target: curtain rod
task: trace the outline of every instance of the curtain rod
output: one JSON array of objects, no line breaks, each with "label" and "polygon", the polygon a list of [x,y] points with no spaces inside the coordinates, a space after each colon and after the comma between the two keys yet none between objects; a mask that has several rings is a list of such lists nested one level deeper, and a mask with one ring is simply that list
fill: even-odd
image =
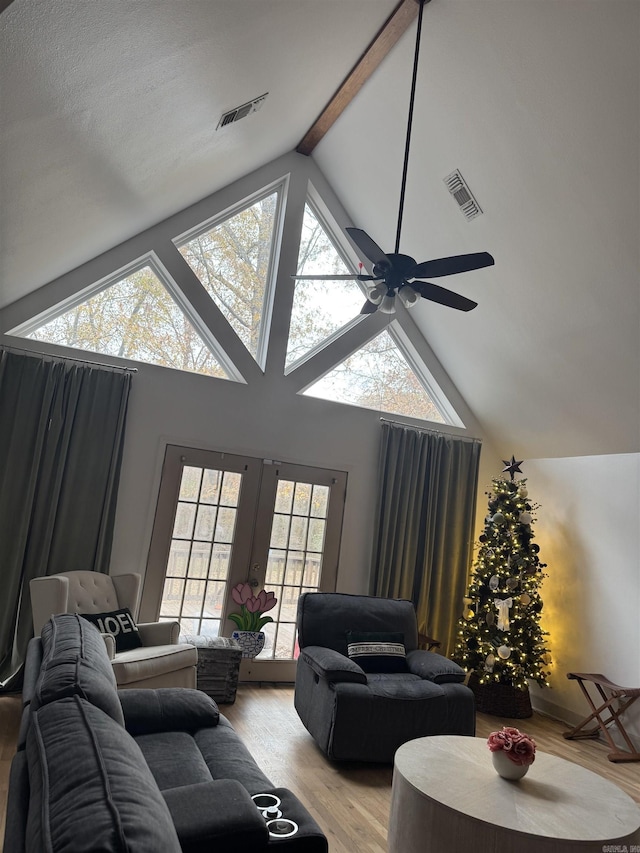
[{"label": "curtain rod", "polygon": [[134,367],[127,367],[92,361],[66,356],[61,356],[41,351],[31,350],[14,346],[9,344],[0,343],[0,349],[33,355],[39,355],[55,359],[77,362],[83,364],[93,366],[97,366],[114,370],[119,370],[127,372],[138,372],[138,369]]},{"label": "curtain rod", "polygon": [[381,417],[379,419],[381,423],[387,423],[392,425],[399,426],[423,432],[432,433],[436,435],[440,435],[458,438],[462,440],[482,443],[482,439],[475,437],[446,432],[433,428],[417,426]]}]

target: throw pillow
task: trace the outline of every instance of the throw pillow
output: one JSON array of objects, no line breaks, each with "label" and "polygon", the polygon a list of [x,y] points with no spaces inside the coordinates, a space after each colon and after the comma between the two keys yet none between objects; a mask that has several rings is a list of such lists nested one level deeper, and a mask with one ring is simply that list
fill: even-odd
[{"label": "throw pillow", "polygon": [[84,618],[96,626],[101,633],[113,635],[116,646],[116,652],[126,651],[143,646],[137,626],[129,609],[124,607],[120,610],[106,613],[88,614],[79,614]]},{"label": "throw pillow", "polygon": [[347,636],[348,657],[359,665],[365,672],[374,673],[407,672],[406,655],[404,644],[404,634],[397,632],[360,632],[348,631]]}]

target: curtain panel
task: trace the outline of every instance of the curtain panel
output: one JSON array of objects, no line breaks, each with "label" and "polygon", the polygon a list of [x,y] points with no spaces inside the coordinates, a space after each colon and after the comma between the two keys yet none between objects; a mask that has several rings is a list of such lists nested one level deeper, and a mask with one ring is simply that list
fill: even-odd
[{"label": "curtain panel", "polygon": [[120,370],[0,349],[0,560],[2,588],[0,599],[0,689],[15,689],[32,629],[29,581],[33,578],[81,568],[106,573],[109,567],[124,430],[131,375]]},{"label": "curtain panel", "polygon": [[458,620],[461,615],[472,557],[481,441],[383,422],[379,469],[379,490],[374,542],[371,593],[381,597],[410,599],[416,607],[419,631],[441,641],[440,652],[446,655],[453,653]]}]

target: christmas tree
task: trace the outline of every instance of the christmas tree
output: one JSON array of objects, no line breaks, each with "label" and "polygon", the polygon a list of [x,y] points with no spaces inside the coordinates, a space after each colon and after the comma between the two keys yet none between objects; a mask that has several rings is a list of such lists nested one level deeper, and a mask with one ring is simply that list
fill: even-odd
[{"label": "christmas tree", "polygon": [[[548,687],[549,652],[545,644],[547,633],[541,629],[540,621],[543,604],[539,592],[546,566],[539,558],[540,547],[534,542],[533,528],[534,515],[539,506],[530,502],[525,479],[515,480],[515,473],[523,473],[513,456],[511,462],[505,461],[504,473],[509,471],[510,479],[499,477],[492,479],[492,490],[488,493],[488,512],[479,543],[463,614],[460,620],[454,659],[471,674],[470,685],[476,694],[476,701],[484,686],[485,697],[493,685],[504,685],[514,691],[526,692],[528,702],[528,678]],[[505,716],[530,716],[530,712],[521,714],[502,711]],[[479,710],[495,713],[492,709],[479,702]]]}]

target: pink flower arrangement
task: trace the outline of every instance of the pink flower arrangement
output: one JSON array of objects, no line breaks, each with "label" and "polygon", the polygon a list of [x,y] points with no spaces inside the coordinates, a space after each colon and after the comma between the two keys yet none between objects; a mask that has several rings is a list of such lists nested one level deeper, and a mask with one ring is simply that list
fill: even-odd
[{"label": "pink flower arrangement", "polygon": [[516,765],[529,765],[533,763],[535,759],[536,745],[535,740],[528,735],[520,732],[517,728],[511,727],[503,727],[501,731],[497,731],[490,733],[487,742],[488,748],[493,752],[504,751],[509,759]]},{"label": "pink flower arrangement", "polygon": [[229,618],[237,625],[239,630],[246,631],[260,631],[265,624],[273,621],[272,617],[262,615],[275,607],[277,600],[273,592],[266,592],[263,588],[257,596],[253,595],[252,587],[247,582],[237,584],[230,592],[235,603],[241,606],[240,613],[230,613]]}]

